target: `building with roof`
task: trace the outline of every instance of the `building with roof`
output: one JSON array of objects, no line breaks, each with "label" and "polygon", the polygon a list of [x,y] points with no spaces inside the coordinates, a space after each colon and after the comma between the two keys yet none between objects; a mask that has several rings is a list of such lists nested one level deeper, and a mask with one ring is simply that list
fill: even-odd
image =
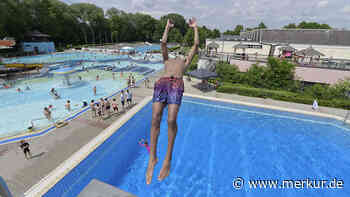
[{"label": "building with roof", "polygon": [[246,32],[242,32],[240,36],[245,39],[248,39],[254,42],[260,42],[281,43],[299,44],[314,45],[319,45],[342,46],[350,46],[350,31],[344,30],[320,29],[259,29]]},{"label": "building with roof", "polygon": [[0,49],[5,48],[9,48],[15,46],[16,42],[13,40],[0,40]]},{"label": "building with roof", "polygon": [[51,53],[55,52],[55,47],[54,42],[50,41],[50,36],[46,34],[44,34],[38,31],[34,31],[26,34],[24,40],[21,44],[24,52],[38,54]]},{"label": "building with roof", "polygon": [[[241,49],[245,48],[245,53],[249,54],[270,55],[278,56],[280,54],[280,50],[273,50],[271,55],[270,52],[271,47],[275,47],[277,49],[281,47],[289,46],[297,50],[302,50],[311,47],[324,55],[323,58],[338,59],[343,59],[350,60],[350,31],[344,30],[326,30],[314,29],[310,30],[306,29],[259,29],[246,32],[242,32],[238,40],[216,38],[216,42],[221,46],[218,49],[219,52],[235,53],[233,52],[238,49],[235,45],[239,45]],[[214,40],[211,39],[207,39],[208,44]]]}]

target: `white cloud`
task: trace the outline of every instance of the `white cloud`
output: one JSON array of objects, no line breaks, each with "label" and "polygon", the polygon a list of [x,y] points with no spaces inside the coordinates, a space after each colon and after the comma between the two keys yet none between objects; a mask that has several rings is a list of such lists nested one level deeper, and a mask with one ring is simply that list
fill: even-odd
[{"label": "white cloud", "polygon": [[[61,0],[68,3],[85,2],[93,3],[105,9],[113,7],[129,12],[138,12],[147,13],[157,18],[168,13],[178,13],[187,18],[194,16],[198,19],[199,24],[212,28],[220,28],[220,30],[225,30],[239,24],[243,24],[249,27],[254,27],[263,21],[269,28],[278,28],[290,23],[298,23],[304,20],[330,24],[333,27],[350,27],[349,19],[350,11],[350,7],[349,0],[269,0],[180,0]],[[348,4],[348,6],[343,6]]]},{"label": "white cloud", "polygon": [[327,7],[329,3],[328,0],[324,0],[319,2],[318,1],[317,7],[322,8]]}]

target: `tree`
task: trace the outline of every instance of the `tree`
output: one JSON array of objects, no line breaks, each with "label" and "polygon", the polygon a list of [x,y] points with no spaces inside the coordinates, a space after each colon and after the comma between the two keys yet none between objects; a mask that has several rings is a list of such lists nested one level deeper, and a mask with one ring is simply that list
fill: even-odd
[{"label": "tree", "polygon": [[[185,36],[184,37],[184,44],[187,46],[192,46],[194,43],[194,32],[192,28],[190,28],[187,32]],[[199,47],[204,47],[206,38],[207,38],[205,29],[204,29],[200,27],[198,27],[199,41]]]},{"label": "tree", "polygon": [[[140,13],[127,13],[121,10],[114,8],[110,8],[104,13],[103,9],[89,3],[77,3],[69,5],[59,0],[2,0],[0,3],[0,38],[7,36],[16,38],[18,44],[22,41],[26,33],[34,30],[38,30],[43,33],[49,34],[54,42],[60,46],[67,44],[81,44],[90,42],[101,43],[112,41],[124,42],[141,41],[155,41],[159,42],[163,33],[166,22],[168,18],[175,22],[175,27],[169,32],[169,42],[182,42],[188,31],[188,26],[184,17],[178,14],[174,13],[163,16],[158,20],[149,15]],[[213,38],[221,36],[219,30],[212,30],[204,26],[203,28],[199,28],[201,44],[203,45],[205,38]]]},{"label": "tree", "polygon": [[110,19],[111,18],[114,16],[119,16],[127,14],[123,11],[113,7],[109,9],[106,11],[106,17]]},{"label": "tree", "polygon": [[236,25],[235,29],[234,30],[234,35],[240,35],[240,34],[243,30],[244,29],[243,25]]},{"label": "tree", "polygon": [[293,88],[294,84],[295,69],[295,65],[286,61],[281,61],[275,58],[270,57],[268,60],[267,67],[264,74],[266,83],[265,84],[267,88],[276,89],[285,89],[289,90],[289,89]]},{"label": "tree", "polygon": [[294,23],[291,23],[287,25],[282,28],[289,29],[296,29],[297,27],[298,26]]},{"label": "tree", "polygon": [[240,75],[238,67],[236,65],[232,65],[228,63],[224,62],[218,62],[216,66],[216,71],[221,80],[225,82],[235,83],[239,83],[241,80],[241,75]]},{"label": "tree", "polygon": [[188,27],[188,26],[184,17],[181,15],[175,13],[171,13],[161,17],[160,20],[164,28],[168,19],[169,19],[173,21],[174,25],[175,28],[179,29],[179,30],[183,36],[186,34]]},{"label": "tree", "polygon": [[78,20],[87,25],[87,26],[91,32],[92,38],[92,42],[95,43],[96,41],[96,36],[100,31],[101,30],[97,27],[100,26],[103,22],[104,17],[104,13],[103,9],[98,7],[93,4],[85,3],[76,3],[69,6],[73,9],[73,13],[78,19]]},{"label": "tree", "polygon": [[331,29],[331,27],[329,25],[325,24],[319,24],[315,22],[311,22],[301,21],[303,22],[299,23],[298,28],[303,29]]},{"label": "tree", "polygon": [[221,36],[221,34],[219,30],[218,29],[214,29],[213,32],[212,38],[213,36],[213,38],[217,38]]},{"label": "tree", "polygon": [[266,29],[268,27],[262,22],[258,25],[257,29]]}]

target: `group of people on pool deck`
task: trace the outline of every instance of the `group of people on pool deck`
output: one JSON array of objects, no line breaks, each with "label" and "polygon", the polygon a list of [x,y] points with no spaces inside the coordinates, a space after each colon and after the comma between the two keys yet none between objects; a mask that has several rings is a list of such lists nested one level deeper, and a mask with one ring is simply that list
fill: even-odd
[{"label": "group of people on pool deck", "polygon": [[[111,112],[118,113],[119,111],[117,100],[116,98],[113,98],[111,102],[110,99],[106,98],[105,99],[101,98],[99,102],[95,102],[94,100],[91,100],[90,105],[91,111],[92,115],[91,113],[92,118],[94,118],[96,117],[101,119],[102,120],[104,116],[105,116],[109,117],[111,114]],[[123,111],[127,108],[131,107],[133,103],[132,100],[133,97],[131,91],[129,91],[129,88],[126,92],[126,96],[123,90],[121,92],[120,100],[122,107]]]}]

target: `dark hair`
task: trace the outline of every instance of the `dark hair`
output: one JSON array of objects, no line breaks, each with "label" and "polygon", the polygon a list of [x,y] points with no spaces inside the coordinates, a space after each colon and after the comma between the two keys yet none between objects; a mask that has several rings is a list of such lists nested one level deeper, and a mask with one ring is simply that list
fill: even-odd
[{"label": "dark hair", "polygon": [[92,104],[94,101],[95,100],[91,100]]},{"label": "dark hair", "polygon": [[67,103],[70,103],[70,100],[67,100]]},{"label": "dark hair", "polygon": [[114,99],[113,97],[113,101],[116,101],[115,97]]}]

